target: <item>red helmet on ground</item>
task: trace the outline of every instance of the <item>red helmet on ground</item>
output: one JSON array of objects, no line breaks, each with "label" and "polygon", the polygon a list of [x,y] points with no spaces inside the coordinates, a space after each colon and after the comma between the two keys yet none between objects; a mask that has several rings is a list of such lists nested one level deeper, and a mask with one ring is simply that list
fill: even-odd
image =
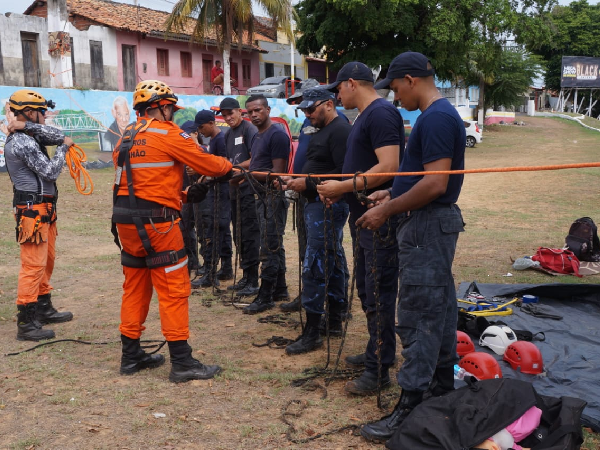
[{"label": "red helmet on ground", "polygon": [[457,348],[456,350],[459,357],[463,357],[467,354],[476,351],[472,340],[468,334],[459,330],[457,332]]},{"label": "red helmet on ground", "polygon": [[482,380],[487,379],[502,378],[502,372],[498,363],[494,357],[484,352],[471,352],[463,357],[459,364],[459,366],[476,377],[477,379]]},{"label": "red helmet on ground", "polygon": [[521,373],[532,374],[539,374],[543,372],[543,361],[541,353],[537,346],[531,342],[523,341],[518,341],[509,345],[506,350],[503,359],[509,363],[514,370],[520,369]]}]

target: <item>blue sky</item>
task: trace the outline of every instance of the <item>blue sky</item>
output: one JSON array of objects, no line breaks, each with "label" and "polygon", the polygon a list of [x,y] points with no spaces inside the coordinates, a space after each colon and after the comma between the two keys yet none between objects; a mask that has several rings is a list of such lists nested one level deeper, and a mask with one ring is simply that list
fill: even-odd
[{"label": "blue sky", "polygon": [[[17,2],[14,0],[0,0],[0,13],[12,12],[21,13],[34,1],[32,0],[21,0]],[[168,11],[170,11],[176,2],[175,0],[137,0],[139,5],[153,9],[158,9]],[[568,5],[573,0],[558,0],[559,4]],[[128,3],[133,4],[135,0],[115,0],[124,3]],[[265,13],[260,10],[261,9],[255,8],[255,14],[261,15]],[[599,0],[588,0],[588,3],[593,4],[597,4]],[[297,3],[299,0],[294,0],[293,3]],[[18,3],[18,7],[14,4]]]}]

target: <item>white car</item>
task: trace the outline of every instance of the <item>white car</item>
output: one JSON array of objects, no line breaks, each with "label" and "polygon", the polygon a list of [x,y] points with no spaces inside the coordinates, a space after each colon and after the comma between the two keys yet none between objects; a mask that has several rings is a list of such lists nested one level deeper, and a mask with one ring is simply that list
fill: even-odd
[{"label": "white car", "polygon": [[465,126],[466,132],[466,147],[470,148],[475,147],[475,143],[482,143],[482,133],[476,121],[463,121]]},{"label": "white car", "polygon": [[[286,98],[286,82],[291,79],[291,77],[283,76],[276,77],[272,77],[266,78],[257,86],[247,89],[246,93],[247,95],[260,94],[270,98]],[[300,82],[302,79],[295,78],[296,82]]]}]

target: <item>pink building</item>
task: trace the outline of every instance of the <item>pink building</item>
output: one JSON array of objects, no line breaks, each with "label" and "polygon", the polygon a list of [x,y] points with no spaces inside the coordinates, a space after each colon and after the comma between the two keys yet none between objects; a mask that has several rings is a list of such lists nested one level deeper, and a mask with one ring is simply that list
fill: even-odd
[{"label": "pink building", "polygon": [[[203,44],[190,44],[190,37],[194,24],[192,20],[181,33],[165,35],[165,22],[169,13],[132,5],[102,0],[58,0],[66,1],[70,22],[77,30],[86,30],[93,26],[105,27],[116,35],[116,45],[110,45],[112,38],[99,47],[95,44],[96,53],[100,47],[100,58],[104,60],[116,60],[117,66],[116,79],[118,90],[132,91],[138,82],[145,79],[158,79],[168,84],[177,92],[183,94],[197,94],[211,93],[210,71],[216,60],[221,60],[222,56],[217,48],[213,32],[206,32],[206,37]],[[244,43],[241,52],[236,44],[231,52],[231,75],[236,81],[235,85],[243,94],[247,88],[258,84],[260,80],[259,63],[259,53],[264,51],[257,45]],[[47,18],[47,3],[43,0],[36,0],[25,12],[25,14]],[[268,37],[258,34],[255,39],[273,41]],[[91,55],[91,59],[97,59],[97,53]]]}]

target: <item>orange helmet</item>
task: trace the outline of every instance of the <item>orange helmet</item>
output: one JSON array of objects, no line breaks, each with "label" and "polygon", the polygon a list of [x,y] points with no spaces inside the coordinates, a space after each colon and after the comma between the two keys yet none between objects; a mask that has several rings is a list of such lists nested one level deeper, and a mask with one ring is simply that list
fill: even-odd
[{"label": "orange helmet", "polygon": [[476,351],[472,340],[467,333],[457,330],[457,346],[456,350],[459,357],[463,357],[467,354]]},{"label": "orange helmet", "polygon": [[161,104],[173,103],[176,109],[182,109],[176,105],[178,98],[167,84],[157,80],[145,80],[137,84],[133,96],[133,106],[134,110],[137,110],[145,108],[154,103]]},{"label": "orange helmet", "polygon": [[10,96],[9,100],[10,108],[16,111],[21,111],[27,108],[32,109],[43,109],[54,108],[55,104],[51,100],[47,101],[41,94],[29,89],[23,89],[15,92]]},{"label": "orange helmet", "polygon": [[494,357],[484,352],[473,352],[464,356],[459,363],[459,366],[476,377],[479,380],[498,378],[502,378],[502,372],[498,363]]}]

